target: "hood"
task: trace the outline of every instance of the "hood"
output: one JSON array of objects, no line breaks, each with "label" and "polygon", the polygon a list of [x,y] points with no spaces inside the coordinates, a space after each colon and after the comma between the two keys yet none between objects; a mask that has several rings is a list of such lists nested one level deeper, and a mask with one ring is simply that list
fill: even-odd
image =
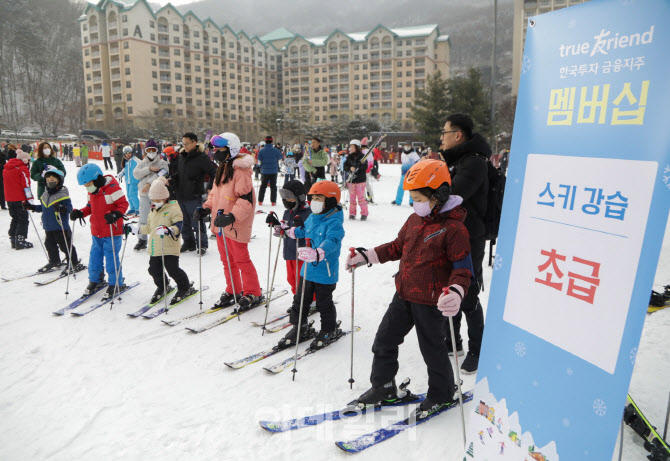
[{"label": "hood", "polygon": [[471,139],[451,149],[441,151],[447,164],[451,165],[457,162],[464,154],[477,153],[484,155],[487,159],[491,157],[492,151],[490,147],[486,141],[479,133],[475,133]]},{"label": "hood", "polygon": [[179,152],[181,155],[194,157],[192,156],[194,156],[205,152],[205,148],[203,144],[198,142],[195,151],[187,152],[184,147],[181,148]]},{"label": "hood", "polygon": [[244,155],[242,156],[238,156],[233,162],[233,168],[248,169],[252,167],[255,163],[255,159],[250,155]]},{"label": "hood", "polygon": [[8,161],[5,166],[5,169],[15,168],[19,168],[23,166],[23,167],[28,168],[28,165],[24,164],[25,163],[21,160],[17,158],[13,158],[9,160]]}]

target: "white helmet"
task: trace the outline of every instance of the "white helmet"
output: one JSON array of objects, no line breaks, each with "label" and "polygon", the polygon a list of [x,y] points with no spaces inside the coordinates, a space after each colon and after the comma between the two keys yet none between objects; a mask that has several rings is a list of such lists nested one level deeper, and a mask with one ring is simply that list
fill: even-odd
[{"label": "white helmet", "polygon": [[133,151],[132,147],[128,146],[126,146],[123,148],[123,152],[124,154],[129,153]]},{"label": "white helmet", "polygon": [[235,133],[226,132],[219,135],[215,135],[210,141],[214,147],[228,147],[231,155],[231,157],[236,157],[239,153],[242,146],[241,142],[239,138]]},{"label": "white helmet", "polygon": [[352,139],[349,144],[351,145],[355,145],[359,147],[360,149],[361,145],[361,141],[356,139]]},{"label": "white helmet", "polygon": [[266,142],[265,144],[265,141],[262,141],[258,144],[262,147],[265,146]]}]

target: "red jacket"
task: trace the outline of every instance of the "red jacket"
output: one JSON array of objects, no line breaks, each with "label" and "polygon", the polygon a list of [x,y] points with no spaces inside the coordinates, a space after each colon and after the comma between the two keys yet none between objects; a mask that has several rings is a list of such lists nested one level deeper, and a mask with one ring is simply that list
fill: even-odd
[{"label": "red jacket", "polygon": [[4,165],[3,176],[5,200],[9,202],[22,201],[26,201],[34,198],[30,189],[31,185],[30,172],[27,165],[17,158],[12,158]]},{"label": "red jacket", "polygon": [[395,277],[396,289],[401,299],[418,304],[436,305],[443,288],[455,284],[461,286],[466,294],[472,278],[472,273],[464,266],[472,265],[467,263],[467,258],[470,253],[469,234],[464,225],[466,210],[459,206],[437,215],[421,218],[416,213],[411,214],[394,241],[376,247],[375,251],[381,263],[400,259],[399,272]]},{"label": "red jacket", "polygon": [[[80,210],[83,212],[84,217],[91,216],[90,222],[92,235],[99,238],[110,237],[110,227],[105,220],[104,216],[111,211],[120,211],[123,215],[127,211],[129,204],[123,192],[116,179],[110,175],[106,175],[106,184],[99,189],[95,194],[89,194],[89,201],[85,207]],[[120,217],[112,227],[114,236],[119,236],[123,235],[124,220]]]}]

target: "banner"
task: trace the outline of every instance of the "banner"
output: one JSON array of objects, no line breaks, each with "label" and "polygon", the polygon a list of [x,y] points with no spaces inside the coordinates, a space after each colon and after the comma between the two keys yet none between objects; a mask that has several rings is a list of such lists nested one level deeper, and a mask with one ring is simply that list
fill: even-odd
[{"label": "banner", "polygon": [[529,19],[504,204],[474,401],[468,416],[466,459],[537,461],[610,460],[613,455],[662,242],[670,204],[670,139],[669,120],[670,86],[665,82],[670,74],[669,46],[670,2],[662,0],[595,0]]}]

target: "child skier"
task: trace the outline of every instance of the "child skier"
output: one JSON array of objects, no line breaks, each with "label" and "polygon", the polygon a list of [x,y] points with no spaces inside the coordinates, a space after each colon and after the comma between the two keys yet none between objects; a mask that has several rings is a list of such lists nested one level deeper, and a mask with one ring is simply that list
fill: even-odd
[{"label": "child skier", "polygon": [[[151,202],[148,193],[151,183],[160,176],[167,175],[169,167],[167,161],[162,159],[158,153],[158,145],[152,138],[146,142],[144,149],[145,156],[137,165],[133,172],[134,178],[140,182],[138,184],[140,208],[139,206],[140,214],[139,221],[140,225],[146,225],[148,216],[151,209]],[[144,235],[140,235],[134,248],[135,252],[147,248],[147,237]]]},{"label": "child skier", "polygon": [[138,188],[139,180],[135,178],[133,173],[139,162],[133,154],[132,147],[128,146],[123,147],[124,161],[124,167],[117,177],[121,178],[126,184],[126,195],[129,202],[130,209],[127,214],[128,216],[133,215],[138,216],[140,212],[140,200],[138,194]]},{"label": "child skier", "polygon": [[[316,306],[321,318],[321,329],[312,342],[310,348],[319,349],[338,339],[342,331],[338,328],[336,308],[332,298],[338,279],[341,244],[345,234],[343,226],[343,212],[339,202],[341,195],[339,186],[330,181],[319,181],[310,188],[309,193],[311,200],[310,208],[312,212],[302,226],[298,226],[294,217],[294,227],[284,226],[288,237],[294,239],[311,238],[311,247],[298,248],[298,258],[308,264],[303,264],[300,278],[293,301],[290,314],[290,321],[293,326],[286,336],[281,339],[277,347],[282,349],[295,345],[300,331],[300,343],[315,336],[307,321],[307,313],[303,311],[302,324],[298,325],[301,302],[307,307],[316,296]],[[302,300],[302,285],[305,284],[304,300]]]},{"label": "child skier", "polygon": [[174,280],[177,285],[177,292],[169,304],[175,304],[195,293],[195,289],[191,287],[187,274],[179,267],[180,245],[180,235],[183,222],[183,215],[180,207],[176,201],[169,201],[169,192],[166,186],[166,177],[159,177],[152,182],[148,194],[153,205],[146,225],[132,224],[126,225],[133,234],[139,233],[148,235],[149,273],[152,277],[157,288],[151,299],[151,303],[156,303],[167,293],[171,291],[171,287],[165,287],[166,277],[163,270],[163,261],[167,272]]},{"label": "child skier", "polygon": [[69,214],[72,221],[90,216],[92,239],[88,271],[89,283],[82,296],[89,296],[104,284],[104,269],[108,275],[109,285],[103,299],[110,299],[116,291],[117,294],[128,288],[123,284],[122,268],[118,256],[122,243],[122,236],[124,231],[123,218],[125,212],[128,208],[128,202],[121,188],[115,178],[110,175],[103,176],[102,170],[95,164],[86,164],[78,171],[77,176],[78,183],[87,189],[89,201],[83,209],[75,209]]},{"label": "child skier", "polygon": [[[238,136],[230,132],[213,136],[210,142],[215,149],[214,160],[219,163],[212,188],[203,207],[195,209],[193,220],[201,221],[211,214],[211,230],[217,234],[217,244],[223,265],[227,285],[215,307],[226,307],[238,302],[240,311],[247,310],[260,304],[261,300],[261,288],[255,267],[249,256],[248,245],[251,239],[252,224],[255,214],[256,198],[252,180],[252,168],[255,161],[253,156],[240,153],[241,143]],[[219,234],[219,227],[225,236],[226,241]]]},{"label": "child skier", "polygon": [[361,150],[361,142],[355,139],[350,141],[349,154],[344,165],[344,169],[348,174],[347,185],[349,192],[350,205],[349,212],[349,220],[356,220],[357,202],[361,210],[361,221],[367,220],[368,214],[368,205],[366,197],[366,177],[367,163]]},{"label": "child skier", "polygon": [[[399,272],[395,279],[397,291],[379,326],[372,349],[374,356],[371,374],[372,387],[351,404],[362,406],[392,402],[400,397],[394,379],[398,369],[398,347],[412,328],[416,327],[420,350],[428,370],[428,395],[413,414],[417,419],[424,418],[454,401],[455,386],[453,373],[444,339],[446,335],[444,317],[456,314],[471,282],[473,271],[470,256],[469,235],[464,224],[466,212],[460,205],[462,197],[449,195],[451,176],[445,163],[437,160],[427,160],[414,165],[406,175],[404,187],[413,196],[415,212],[407,220],[395,240],[372,249],[363,250],[370,264],[400,260]],[[347,258],[347,271],[366,262],[364,257],[358,253]]]},{"label": "child skier", "polygon": [[285,172],[284,179],[284,187],[286,187],[287,183],[292,182],[295,178],[295,171],[297,167],[296,159],[294,152],[289,150],[286,154],[286,157],[284,161]]},{"label": "child skier", "polygon": [[45,190],[41,197],[41,204],[33,205],[25,201],[24,206],[27,210],[42,213],[42,224],[46,234],[45,245],[49,258],[49,263],[37,271],[40,272],[50,272],[62,264],[58,249],[65,255],[65,267],[62,271],[63,275],[67,274],[69,263],[67,257],[71,255],[71,272],[78,272],[84,268],[77,256],[77,252],[72,242],[72,236],[68,219],[72,206],[68,189],[64,185],[64,173],[58,169],[50,167],[44,173]]},{"label": "child skier", "polygon": [[12,248],[19,250],[33,247],[32,243],[26,241],[28,231],[29,219],[28,214],[22,205],[22,202],[33,199],[30,176],[28,165],[31,158],[29,154],[19,149],[16,152],[16,158],[11,158],[5,165],[3,171],[3,181],[5,198],[11,218],[10,228],[8,233],[10,238]]}]

